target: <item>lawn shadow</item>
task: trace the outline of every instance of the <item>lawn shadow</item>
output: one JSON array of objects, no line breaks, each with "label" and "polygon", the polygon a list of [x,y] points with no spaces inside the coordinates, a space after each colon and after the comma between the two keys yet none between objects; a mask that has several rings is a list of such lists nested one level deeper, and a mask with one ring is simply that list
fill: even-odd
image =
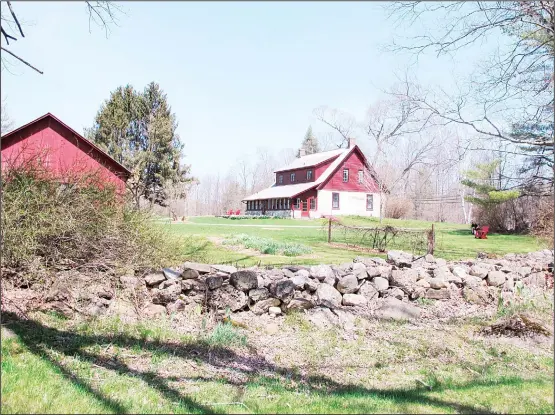
[{"label": "lawn shadow", "polygon": [[[191,412],[217,413],[217,409],[210,405],[196,402],[194,398],[183,394],[168,383],[173,381],[220,382],[242,388],[263,384],[296,394],[301,388],[304,392],[324,398],[331,396],[343,397],[347,400],[358,397],[369,396],[403,405],[428,405],[441,410],[469,413],[491,413],[486,408],[462,404],[429,396],[427,389],[420,387],[405,389],[387,389],[367,388],[335,381],[325,376],[303,375],[286,367],[281,367],[269,362],[254,350],[247,356],[243,356],[226,347],[211,346],[201,341],[182,343],[149,340],[124,334],[106,335],[86,335],[49,327],[35,320],[23,320],[13,313],[5,312],[3,316],[6,320],[6,324],[32,353],[44,359],[61,370],[62,375],[97,398],[109,409],[120,414],[131,410],[107,397],[69,369],[51,358],[51,353],[61,354],[61,360],[65,357],[77,358],[121,375],[129,375],[140,379],[172,402],[179,402]],[[201,362],[214,369],[218,376],[210,377],[195,376],[186,378],[162,377],[151,371],[142,371],[130,367],[123,361],[116,357],[110,357],[84,350],[90,345],[111,345],[130,349],[138,346],[142,350],[172,357],[176,357],[192,362]],[[455,390],[506,384],[527,383],[517,377],[498,381],[474,381],[450,387],[439,385],[432,391]],[[368,404],[352,402],[360,412],[370,411]],[[222,376],[223,371],[229,376]]]}]

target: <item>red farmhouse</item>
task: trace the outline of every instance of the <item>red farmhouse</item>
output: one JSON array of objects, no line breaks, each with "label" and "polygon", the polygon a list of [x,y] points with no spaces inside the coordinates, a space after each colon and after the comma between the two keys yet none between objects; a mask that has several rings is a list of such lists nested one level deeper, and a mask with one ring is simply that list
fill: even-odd
[{"label": "red farmhouse", "polygon": [[380,197],[383,196],[374,170],[354,140],[350,139],[348,148],[306,155],[302,154],[290,164],[276,171],[275,183],[270,187],[252,195],[244,199],[247,215],[266,215],[299,218],[317,218],[326,215],[349,215],[380,216]]},{"label": "red farmhouse", "polygon": [[120,193],[125,192],[125,184],[131,172],[98,147],[51,114],[47,113],[33,121],[2,136],[0,140],[2,169],[11,166],[15,166],[33,160],[38,161],[55,177],[62,181],[68,176],[83,173],[97,173],[104,182],[115,184]]}]

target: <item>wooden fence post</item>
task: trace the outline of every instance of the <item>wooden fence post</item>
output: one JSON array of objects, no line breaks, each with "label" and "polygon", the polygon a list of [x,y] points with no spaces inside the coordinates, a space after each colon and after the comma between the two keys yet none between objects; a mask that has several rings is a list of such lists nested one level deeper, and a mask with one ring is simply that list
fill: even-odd
[{"label": "wooden fence post", "polygon": [[431,231],[428,232],[428,248],[427,253],[432,255],[434,254],[435,244],[435,234],[434,225],[432,222],[432,226]]},{"label": "wooden fence post", "polygon": [[331,217],[329,217],[328,222],[328,243],[331,243],[331,232],[332,222]]}]

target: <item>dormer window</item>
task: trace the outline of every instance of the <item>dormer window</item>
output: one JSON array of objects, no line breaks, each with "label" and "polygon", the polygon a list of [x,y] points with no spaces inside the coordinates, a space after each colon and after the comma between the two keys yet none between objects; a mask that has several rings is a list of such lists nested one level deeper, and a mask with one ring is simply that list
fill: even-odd
[{"label": "dormer window", "polygon": [[290,175],[290,179],[291,183],[295,182],[295,173],[291,173]]},{"label": "dormer window", "polygon": [[281,173],[278,177],[278,182],[279,184],[283,184],[283,176]]},{"label": "dormer window", "polygon": [[312,180],[312,176],[313,174],[312,170],[308,170],[307,173],[307,181],[311,181]]}]

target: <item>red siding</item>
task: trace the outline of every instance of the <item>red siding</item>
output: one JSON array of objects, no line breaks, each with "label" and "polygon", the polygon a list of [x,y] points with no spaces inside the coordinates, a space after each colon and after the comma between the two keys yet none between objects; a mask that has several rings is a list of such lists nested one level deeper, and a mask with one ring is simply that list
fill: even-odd
[{"label": "red siding", "polygon": [[[339,167],[329,179],[318,188],[328,190],[348,191],[367,192],[379,192],[379,188],[376,182],[372,178],[368,177],[368,173],[365,171],[365,178],[362,183],[358,183],[358,170],[365,170],[363,159],[357,151],[354,151]],[[348,182],[343,182],[343,169],[349,169],[349,177]]]},{"label": "red siding", "polygon": [[33,160],[39,161],[51,172],[54,177],[62,179],[72,175],[98,173],[102,180],[115,184],[120,192],[125,191],[125,179],[115,162],[108,157],[99,155],[92,146],[75,137],[75,135],[57,122],[47,117],[27,127],[20,132],[3,139],[1,152],[2,162],[2,168],[21,164]]},{"label": "red siding", "polygon": [[[335,157],[321,164],[314,166],[299,169],[280,172],[276,173],[276,185],[286,185],[302,183],[311,182],[315,181],[331,164],[337,157]],[[313,171],[311,180],[307,180],[307,173],[308,169]],[[295,182],[290,182],[290,177],[291,173],[295,173]],[[279,176],[283,174],[283,183],[279,184]]]}]

